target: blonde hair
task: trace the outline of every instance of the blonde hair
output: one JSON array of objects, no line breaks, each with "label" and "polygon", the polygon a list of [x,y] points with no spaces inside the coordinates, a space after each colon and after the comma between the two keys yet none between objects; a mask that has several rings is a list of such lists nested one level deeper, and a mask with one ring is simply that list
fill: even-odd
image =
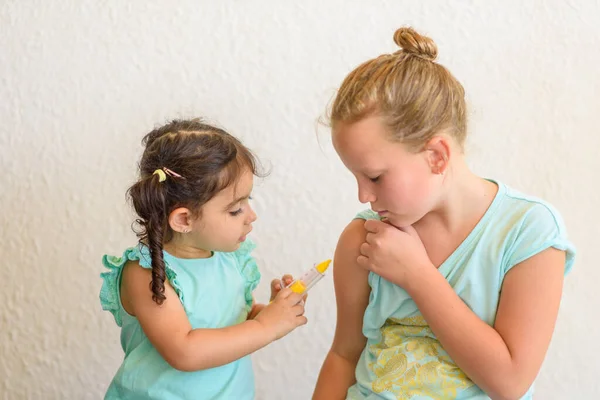
[{"label": "blonde hair", "polygon": [[330,117],[330,122],[333,129],[340,123],[352,123],[373,115],[381,116],[391,133],[393,140],[402,142],[414,151],[419,151],[433,137],[442,131],[454,137],[462,148],[466,137],[466,109],[464,88],[445,67],[435,62],[437,55],[437,47],[431,39],[421,35],[408,26],[397,30],[394,35],[394,41],[401,49],[392,54],[385,54],[364,63],[352,71],[344,80],[333,102]]}]

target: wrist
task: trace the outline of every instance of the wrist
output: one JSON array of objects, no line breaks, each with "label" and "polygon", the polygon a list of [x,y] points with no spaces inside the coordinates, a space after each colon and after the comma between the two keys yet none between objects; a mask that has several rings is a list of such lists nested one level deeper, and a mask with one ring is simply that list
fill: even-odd
[{"label": "wrist", "polygon": [[254,304],[247,318],[248,320],[255,319],[256,317],[262,310],[265,306],[265,304]]},{"label": "wrist", "polygon": [[441,277],[437,269],[430,261],[424,265],[414,268],[407,278],[406,283],[403,287],[410,296],[414,298],[414,295],[419,293],[430,288],[433,281],[437,278]]},{"label": "wrist", "polygon": [[261,321],[257,319],[250,319],[246,321],[246,322],[251,324],[253,328],[261,338],[268,343],[274,342],[277,338],[276,332],[268,326]]}]

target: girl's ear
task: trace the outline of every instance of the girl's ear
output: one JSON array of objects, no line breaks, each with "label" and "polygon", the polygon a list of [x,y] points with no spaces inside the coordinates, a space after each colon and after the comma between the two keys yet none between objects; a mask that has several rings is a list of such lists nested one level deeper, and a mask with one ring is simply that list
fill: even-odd
[{"label": "girl's ear", "polygon": [[171,212],[168,219],[169,225],[174,232],[183,233],[188,233],[191,231],[191,227],[192,215],[189,209],[181,207],[176,209]]},{"label": "girl's ear", "polygon": [[450,144],[447,137],[443,135],[433,137],[425,146],[425,150],[427,154],[427,160],[430,167],[431,173],[441,175],[439,174],[444,174],[448,166],[449,161],[452,152]]}]

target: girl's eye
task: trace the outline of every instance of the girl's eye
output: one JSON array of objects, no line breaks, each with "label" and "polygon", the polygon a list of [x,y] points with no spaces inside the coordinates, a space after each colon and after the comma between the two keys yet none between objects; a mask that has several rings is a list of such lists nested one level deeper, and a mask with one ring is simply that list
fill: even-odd
[{"label": "girl's eye", "polygon": [[378,181],[380,177],[381,176],[378,176],[374,178],[369,178],[370,181],[374,183],[378,182]]},{"label": "girl's eye", "polygon": [[236,216],[242,213],[242,208],[239,208],[239,209],[235,211],[229,212],[230,215],[235,216]]},{"label": "girl's eye", "polygon": [[[232,216],[236,216],[242,213],[243,211],[243,207],[240,207],[240,208],[234,211],[230,211],[229,214]],[[252,197],[250,196],[249,195],[248,200],[252,200]]]}]

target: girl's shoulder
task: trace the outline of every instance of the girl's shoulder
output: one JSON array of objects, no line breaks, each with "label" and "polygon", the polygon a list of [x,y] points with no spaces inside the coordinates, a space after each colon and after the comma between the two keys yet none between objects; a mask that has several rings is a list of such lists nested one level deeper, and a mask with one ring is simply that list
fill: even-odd
[{"label": "girl's shoulder", "polygon": [[[127,265],[134,263],[140,267],[146,269],[152,269],[150,253],[147,247],[140,244],[138,246],[126,248],[121,256],[117,256],[106,254],[102,257],[102,264],[108,270],[101,273],[102,284],[99,296],[101,305],[103,310],[111,312],[118,326],[122,326],[123,322],[123,314],[124,310],[121,303],[120,292],[120,288],[123,271]],[[183,305],[183,293],[180,285],[178,281],[177,273],[171,268],[167,261],[165,261],[165,273],[169,282],[179,297]]]},{"label": "girl's shoulder", "polygon": [[565,223],[559,211],[549,202],[536,196],[526,194],[500,182],[496,182],[500,188],[502,198],[500,199],[498,207],[487,225],[487,230],[494,233],[498,238],[504,245],[505,273],[513,267],[528,258],[548,248],[553,247],[566,252],[565,274],[569,272],[574,262],[576,250],[568,235]]}]

